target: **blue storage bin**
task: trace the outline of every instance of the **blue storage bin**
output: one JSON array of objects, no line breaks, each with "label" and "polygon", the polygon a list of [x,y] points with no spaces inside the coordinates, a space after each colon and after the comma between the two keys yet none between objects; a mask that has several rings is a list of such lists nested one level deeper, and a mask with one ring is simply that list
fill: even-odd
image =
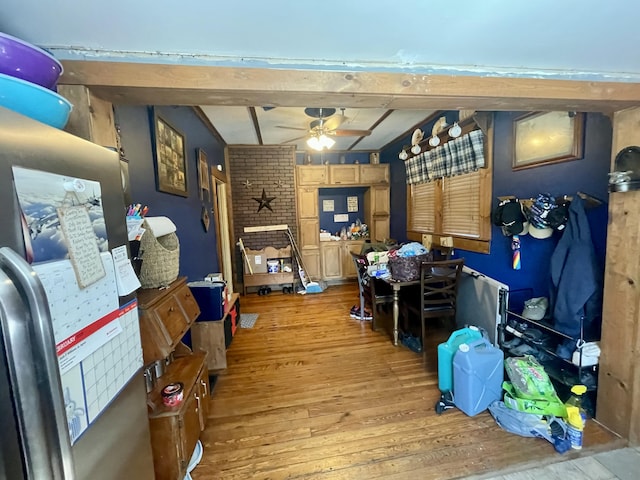
[{"label": "blue storage bin", "polygon": [[189,282],[188,285],[201,311],[197,321],[221,320],[224,315],[224,293],[226,284],[223,282],[217,282],[199,281],[197,282]]},{"label": "blue storage bin", "polygon": [[501,349],[494,347],[485,337],[460,346],[454,357],[453,363],[454,399],[455,405],[467,415],[473,416],[485,410],[493,401],[500,400],[502,395],[502,384],[504,376],[504,354]]},{"label": "blue storage bin", "polygon": [[461,344],[469,343],[474,340],[482,338],[482,334],[478,328],[474,326],[470,326],[454,331],[446,342],[439,344],[437,348],[438,356],[438,382],[440,391],[445,393],[453,390],[453,362],[454,356]]}]

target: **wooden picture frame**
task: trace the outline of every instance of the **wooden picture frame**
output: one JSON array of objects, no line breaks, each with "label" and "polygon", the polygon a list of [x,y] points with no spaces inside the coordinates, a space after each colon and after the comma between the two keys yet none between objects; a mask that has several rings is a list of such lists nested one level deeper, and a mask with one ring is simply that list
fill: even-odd
[{"label": "wooden picture frame", "polygon": [[209,181],[209,167],[206,154],[203,150],[198,148],[196,151],[198,163],[198,178],[200,197],[201,200],[204,200],[204,191],[208,192],[206,200],[208,201],[209,199],[210,186]]},{"label": "wooden picture frame", "polygon": [[157,191],[188,197],[186,149],[186,136],[172,126],[152,108],[151,115],[153,126],[153,137],[152,142]]},{"label": "wooden picture frame", "polygon": [[555,111],[553,112],[536,112],[525,114],[515,119],[513,130],[513,160],[512,164],[513,170],[518,170],[536,167],[541,165],[581,159],[583,155],[584,113]]}]

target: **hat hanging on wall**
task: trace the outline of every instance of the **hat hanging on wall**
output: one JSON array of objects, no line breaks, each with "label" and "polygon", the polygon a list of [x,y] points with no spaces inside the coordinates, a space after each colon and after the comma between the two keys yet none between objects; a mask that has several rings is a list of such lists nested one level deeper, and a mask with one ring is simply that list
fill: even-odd
[{"label": "hat hanging on wall", "polygon": [[500,226],[504,236],[523,235],[528,233],[530,229],[524,211],[523,206],[517,198],[502,200],[492,214],[492,221],[496,226]]},{"label": "hat hanging on wall", "polygon": [[417,128],[419,129],[415,129],[412,135],[411,142],[412,146],[411,150],[413,154],[419,154],[421,151],[420,142],[424,139],[424,135],[421,129]]},{"label": "hat hanging on wall", "polygon": [[529,232],[532,237],[539,239],[545,239],[551,237],[553,233],[553,229],[550,223],[550,219],[549,217],[552,211],[557,208],[557,205],[554,197],[549,194],[539,194],[529,208],[528,215],[530,226]]}]

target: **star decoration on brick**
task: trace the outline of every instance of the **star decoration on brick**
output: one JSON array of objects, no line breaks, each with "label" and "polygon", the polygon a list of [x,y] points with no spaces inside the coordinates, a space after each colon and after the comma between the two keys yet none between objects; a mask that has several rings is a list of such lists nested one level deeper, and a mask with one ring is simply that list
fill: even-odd
[{"label": "star decoration on brick", "polygon": [[271,202],[277,198],[275,197],[267,197],[267,195],[264,188],[263,189],[261,198],[252,197],[254,201],[255,199],[259,204],[257,212],[260,212],[263,208],[267,208],[271,211],[273,212],[273,210],[270,204],[270,202]]},{"label": "star decoration on brick", "polygon": [[252,186],[252,184],[248,179],[244,181],[243,184],[247,190],[248,189]]},{"label": "star decoration on brick", "polygon": [[277,188],[281,189],[285,187],[286,187],[286,185],[282,179],[278,179],[275,183],[275,184],[277,187]]}]

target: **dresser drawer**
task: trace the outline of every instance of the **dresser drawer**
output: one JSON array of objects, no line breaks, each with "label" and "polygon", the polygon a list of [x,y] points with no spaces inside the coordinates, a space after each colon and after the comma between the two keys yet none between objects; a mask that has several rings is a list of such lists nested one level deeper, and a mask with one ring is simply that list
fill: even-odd
[{"label": "dresser drawer", "polygon": [[164,329],[168,343],[173,344],[174,340],[182,337],[187,330],[189,325],[188,320],[185,316],[180,302],[176,296],[169,296],[157,305],[153,310],[153,315],[158,319],[159,323]]},{"label": "dresser drawer", "polygon": [[200,315],[200,310],[196,300],[188,286],[185,286],[176,291],[175,295],[179,302],[184,312],[185,316],[190,323],[196,319]]}]

